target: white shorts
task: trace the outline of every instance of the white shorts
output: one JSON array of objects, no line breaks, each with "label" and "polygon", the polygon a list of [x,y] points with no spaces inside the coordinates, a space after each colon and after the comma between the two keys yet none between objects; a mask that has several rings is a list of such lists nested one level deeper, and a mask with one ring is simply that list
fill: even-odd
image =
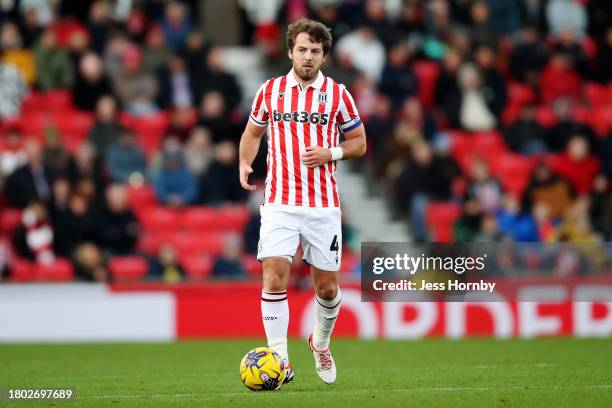
[{"label": "white shorts", "polygon": [[292,262],[300,242],[302,243],[304,261],[313,266],[322,270],[336,271],[340,269],[342,253],[341,210],[337,207],[320,208],[316,207],[305,207],[267,204],[260,207],[261,221],[260,236],[257,259],[261,261],[268,257],[282,257]]}]

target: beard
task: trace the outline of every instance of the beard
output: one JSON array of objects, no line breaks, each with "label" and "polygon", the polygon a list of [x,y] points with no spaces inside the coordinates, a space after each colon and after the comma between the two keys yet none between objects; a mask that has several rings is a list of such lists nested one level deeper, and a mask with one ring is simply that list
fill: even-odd
[{"label": "beard", "polygon": [[294,64],[294,71],[298,77],[304,81],[309,81],[313,79],[317,76],[320,68],[313,65],[310,69],[307,69],[303,67],[298,67]]}]

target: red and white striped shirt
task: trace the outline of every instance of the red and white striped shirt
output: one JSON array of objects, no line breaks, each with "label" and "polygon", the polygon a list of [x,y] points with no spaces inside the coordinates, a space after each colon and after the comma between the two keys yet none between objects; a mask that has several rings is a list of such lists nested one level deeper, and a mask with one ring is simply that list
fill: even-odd
[{"label": "red and white striped shirt", "polygon": [[287,75],[268,80],[259,89],[255,97],[250,117],[251,122],[260,127],[267,126],[268,134],[268,147],[265,203],[295,206],[324,207],[339,207],[338,189],[334,175],[337,162],[331,162],[316,168],[308,168],[301,162],[301,155],[305,153],[305,146],[320,146],[326,148],[338,147],[340,131],[347,132],[359,126],[361,122],[354,100],[346,88],[320,72],[314,82],[305,88],[295,80],[293,69]]}]

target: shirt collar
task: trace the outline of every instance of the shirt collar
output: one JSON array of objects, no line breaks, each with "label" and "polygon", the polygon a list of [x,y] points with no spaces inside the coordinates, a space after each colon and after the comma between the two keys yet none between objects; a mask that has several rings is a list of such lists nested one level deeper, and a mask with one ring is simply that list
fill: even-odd
[{"label": "shirt collar", "polygon": [[[301,85],[299,83],[295,78],[294,70],[292,68],[291,70],[287,75],[287,86],[289,87],[293,87],[297,85]],[[317,77],[314,82],[313,82],[308,86],[311,86],[317,89],[321,89],[322,86],[324,81],[324,76],[320,70],[319,71]]]}]

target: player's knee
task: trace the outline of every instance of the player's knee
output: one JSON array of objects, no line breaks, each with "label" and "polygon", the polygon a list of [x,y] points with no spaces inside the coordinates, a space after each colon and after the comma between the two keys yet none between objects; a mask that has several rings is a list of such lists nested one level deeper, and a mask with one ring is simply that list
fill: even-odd
[{"label": "player's knee", "polygon": [[318,297],[324,300],[332,300],[336,297],[338,290],[338,286],[336,282],[332,280],[326,280],[322,282],[318,282],[315,289]]}]

